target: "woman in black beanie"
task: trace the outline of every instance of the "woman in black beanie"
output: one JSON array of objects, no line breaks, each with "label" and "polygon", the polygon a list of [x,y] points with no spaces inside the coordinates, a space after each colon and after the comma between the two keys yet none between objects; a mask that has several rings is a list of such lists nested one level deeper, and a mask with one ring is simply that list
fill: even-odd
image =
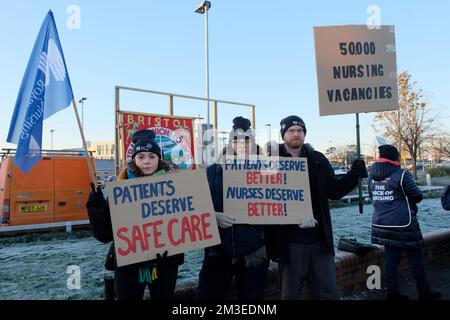
[{"label": "woman in black beanie", "polygon": [[[239,299],[250,300],[258,300],[263,298],[265,281],[269,264],[269,260],[267,256],[263,234],[263,225],[235,224],[232,217],[223,212],[223,171],[220,162],[207,167],[207,176],[220,233],[221,244],[213,247],[206,248],[203,265],[199,275],[198,299],[223,299],[234,276],[235,277],[236,289]],[[222,157],[247,156],[251,154],[261,154],[261,148],[256,144],[250,121],[242,117],[236,117],[233,121],[233,127],[227,147],[223,150]]]},{"label": "woman in black beanie", "polygon": [[[108,255],[111,266],[115,275],[114,290],[118,300],[142,300],[146,285],[149,285],[151,300],[164,300],[173,298],[178,272],[178,266],[184,263],[184,254],[179,254],[167,257],[165,253],[162,257],[158,254],[158,259],[151,260],[121,267],[117,266],[113,244]],[[154,175],[160,175],[174,170],[168,163],[161,159],[161,150],[155,139],[155,133],[149,130],[139,130],[132,135],[133,148],[132,159],[118,176],[118,180],[132,179]],[[109,206],[100,189],[95,192],[91,192],[87,205],[88,213],[95,239],[105,243],[113,241],[113,236]]]},{"label": "woman in black beanie", "polygon": [[402,251],[406,251],[419,293],[419,300],[435,300],[441,297],[440,293],[431,291],[426,276],[424,261],[421,250],[424,243],[419,224],[416,216],[418,211],[417,203],[421,201],[423,197],[422,193],[416,185],[411,174],[406,170],[400,168],[400,155],[396,147],[392,145],[383,145],[379,147],[380,158],[371,166],[369,177],[369,196],[373,201],[374,209],[372,221],[372,242],[385,246],[385,270],[387,281],[387,300],[408,300],[407,296],[400,294],[397,279],[397,271]]}]

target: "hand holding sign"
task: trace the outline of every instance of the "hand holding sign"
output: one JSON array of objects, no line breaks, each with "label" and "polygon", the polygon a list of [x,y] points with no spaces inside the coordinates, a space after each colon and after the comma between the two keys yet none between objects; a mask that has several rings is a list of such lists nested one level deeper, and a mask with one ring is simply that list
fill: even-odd
[{"label": "hand holding sign", "polygon": [[92,227],[94,237],[98,240],[104,243],[108,243],[112,240],[111,229],[112,229],[110,216],[109,212],[108,205],[103,195],[102,190],[98,186],[96,191],[93,183],[91,183],[91,187],[92,191],[90,192],[88,200],[86,206],[91,227]]},{"label": "hand holding sign", "polygon": [[215,212],[216,217],[217,221],[219,227],[224,228],[228,228],[230,227],[234,224],[235,220],[236,219],[222,212]]},{"label": "hand holding sign", "polygon": [[161,266],[165,264],[166,264],[166,263],[168,259],[168,252],[166,249],[163,254],[157,253],[157,262],[159,266]]},{"label": "hand holding sign", "polygon": [[302,221],[298,226],[300,227],[298,228],[305,229],[314,228],[318,223],[319,222],[315,219],[313,217],[312,219],[306,218],[302,220]]},{"label": "hand holding sign", "polygon": [[361,159],[357,159],[352,162],[351,170],[352,174],[360,178],[367,178],[368,176],[368,174],[366,166],[365,161]]}]

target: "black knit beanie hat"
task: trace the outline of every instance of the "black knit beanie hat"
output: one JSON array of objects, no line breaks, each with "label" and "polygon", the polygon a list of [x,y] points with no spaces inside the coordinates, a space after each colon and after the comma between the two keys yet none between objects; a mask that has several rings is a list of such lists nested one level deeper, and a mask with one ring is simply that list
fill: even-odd
[{"label": "black knit beanie hat", "polygon": [[140,152],[152,152],[158,155],[159,158],[161,158],[161,150],[159,146],[155,140],[155,133],[150,130],[145,129],[141,130],[135,132],[132,137],[133,149],[132,156],[132,160]]},{"label": "black knit beanie hat", "polygon": [[385,158],[394,161],[399,161],[399,159],[400,155],[398,150],[395,146],[387,144],[378,147],[379,151],[380,158]]},{"label": "black knit beanie hat", "polygon": [[304,122],[300,117],[293,115],[291,115],[281,120],[280,124],[281,128],[280,129],[281,136],[284,140],[284,134],[288,128],[292,127],[290,126],[298,125],[302,127],[306,135],[307,130]]},{"label": "black knit beanie hat", "polygon": [[251,128],[251,122],[249,119],[239,116],[233,119],[233,129],[230,135],[230,139],[234,139],[242,137],[253,139],[254,139],[254,134],[252,129]]}]

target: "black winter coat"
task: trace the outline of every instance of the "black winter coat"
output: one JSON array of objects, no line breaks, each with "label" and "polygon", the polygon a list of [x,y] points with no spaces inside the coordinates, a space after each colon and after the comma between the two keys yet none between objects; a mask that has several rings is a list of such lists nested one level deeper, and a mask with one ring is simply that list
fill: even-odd
[{"label": "black winter coat", "polygon": [[[358,177],[349,172],[345,176],[338,180],[327,158],[321,153],[314,150],[312,146],[308,144],[304,144],[301,150],[300,157],[306,157],[308,161],[308,170],[311,193],[312,208],[314,217],[318,222],[316,227],[319,232],[320,240],[324,242],[329,253],[334,255],[334,245],[332,227],[328,199],[337,200],[343,197],[357,186],[358,181]],[[285,264],[289,263],[288,243],[291,242],[285,235],[304,231],[296,225],[278,225],[266,227],[266,241],[269,257],[274,261]],[[281,144],[279,147],[279,156],[284,157],[293,157],[287,151],[285,145]]]},{"label": "black winter coat", "polygon": [[424,244],[422,235],[418,221],[416,216],[418,211],[417,205],[423,198],[422,192],[418,189],[410,173],[392,164],[388,163],[375,162],[370,169],[369,182],[369,196],[374,202],[374,212],[372,222],[372,242],[382,245],[394,246],[404,248],[420,248]]},{"label": "black winter coat", "polygon": [[[229,257],[239,258],[249,254],[264,246],[264,227],[260,225],[239,224],[235,224],[228,228],[219,228],[221,244],[214,247],[216,249],[221,253]],[[221,164],[213,164],[208,166],[206,171],[212,199],[215,212],[223,212],[223,170]],[[210,250],[208,247],[206,251]]]}]

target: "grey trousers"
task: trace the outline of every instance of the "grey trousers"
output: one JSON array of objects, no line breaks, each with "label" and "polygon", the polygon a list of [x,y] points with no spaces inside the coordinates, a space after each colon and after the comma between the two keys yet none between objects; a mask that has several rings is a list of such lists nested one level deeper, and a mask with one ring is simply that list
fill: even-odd
[{"label": "grey trousers", "polygon": [[336,273],[334,256],[327,251],[324,245],[320,243],[308,244],[288,243],[289,255],[290,263],[286,265],[280,264],[281,276],[281,299],[286,300],[300,299],[301,294],[304,282],[306,281],[312,299],[317,300],[337,300],[336,285]]}]

